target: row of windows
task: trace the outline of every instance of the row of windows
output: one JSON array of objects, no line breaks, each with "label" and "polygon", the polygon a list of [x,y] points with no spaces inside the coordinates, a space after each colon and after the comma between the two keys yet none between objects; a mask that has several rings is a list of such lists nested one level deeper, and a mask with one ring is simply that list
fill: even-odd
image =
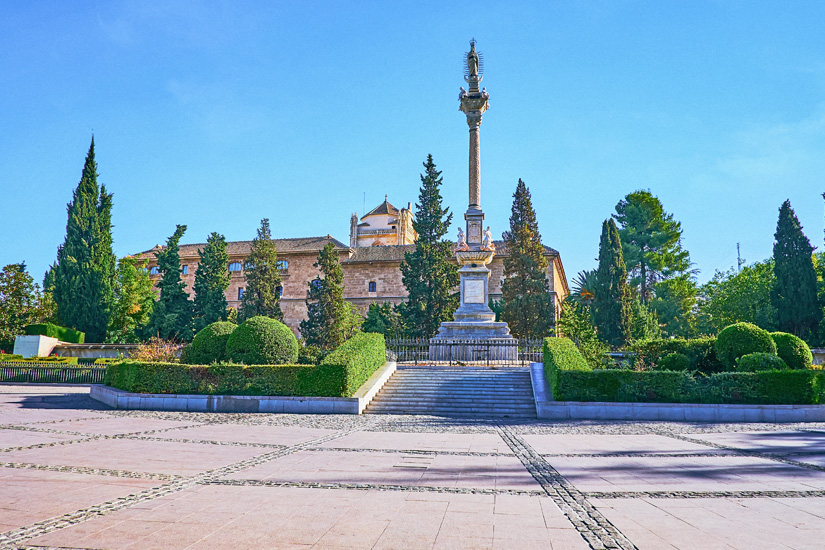
[{"label": "row of windows", "polygon": [[[234,262],[229,265],[229,272],[236,272],[240,271],[240,262]],[[374,280],[368,283],[368,292],[377,292],[377,284]],[[159,274],[159,269],[157,266],[153,266],[150,270],[150,274],[155,275]],[[188,265],[182,265],[182,274],[189,274]],[[239,288],[239,293],[238,300],[241,299],[244,288]],[[289,264],[285,261],[278,261],[279,265],[283,262],[285,266]],[[283,288],[279,287],[281,295],[283,295]],[[315,280],[311,282],[315,284]]]},{"label": "row of windows", "polygon": [[[242,270],[240,262],[233,262],[228,265],[228,272],[239,272]],[[277,269],[284,271],[288,270],[288,260],[278,260],[276,264]],[[152,266],[148,272],[152,275],[159,275],[159,266]],[[182,265],[181,270],[183,275],[189,274],[189,265]],[[248,263],[246,267],[248,270]]]},{"label": "row of windows", "polygon": [[[242,266],[241,262],[233,262],[229,264],[228,269],[231,272],[239,272],[242,270]],[[277,260],[276,264],[276,268],[282,271],[288,270],[289,262],[286,260]],[[249,269],[249,264],[246,264],[243,269]]]},{"label": "row of windows", "polygon": [[[245,292],[245,288],[238,288],[238,300],[242,300]],[[284,290],[283,292],[283,287],[278,287],[277,291],[278,289],[279,296],[283,296]]]}]

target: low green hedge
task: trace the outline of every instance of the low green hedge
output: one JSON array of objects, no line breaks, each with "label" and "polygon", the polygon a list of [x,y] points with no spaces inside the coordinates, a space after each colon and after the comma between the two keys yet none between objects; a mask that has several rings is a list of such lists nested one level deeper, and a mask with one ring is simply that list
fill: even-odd
[{"label": "low green hedge", "polygon": [[322,360],[320,367],[336,367],[345,369],[345,375],[344,395],[350,396],[364,383],[371,377],[374,372],[386,362],[385,340],[383,334],[375,333],[358,333],[336,349]]},{"label": "low green hedge", "polygon": [[24,358],[19,355],[0,355],[0,362],[31,363],[67,364],[78,364],[78,357],[60,357],[56,356],[38,357]]},{"label": "low green hedge", "polygon": [[825,370],[781,370],[754,372],[728,372],[714,374],[710,376],[694,375],[688,372],[674,372],[662,371],[642,372],[626,370],[562,371],[558,373],[557,388],[554,392],[555,399],[561,401],[649,402],[668,403],[771,404],[816,404],[825,403]]},{"label": "low green hedge", "polygon": [[215,364],[208,366],[196,366],[172,363],[155,363],[126,361],[108,366],[104,384],[130,392],[141,393],[306,396],[349,397],[385,362],[383,334],[359,334],[343,344],[318,365],[259,365]]},{"label": "low green hedge", "polygon": [[85,333],[68,328],[48,323],[25,325],[24,330],[26,335],[41,335],[58,339],[63,342],[82,344],[85,340]]},{"label": "low green hedge", "polygon": [[556,389],[559,385],[560,372],[565,371],[573,371],[590,372],[592,369],[573,341],[564,337],[549,337],[544,340],[543,346],[544,372],[549,384],[552,395],[557,395]]}]

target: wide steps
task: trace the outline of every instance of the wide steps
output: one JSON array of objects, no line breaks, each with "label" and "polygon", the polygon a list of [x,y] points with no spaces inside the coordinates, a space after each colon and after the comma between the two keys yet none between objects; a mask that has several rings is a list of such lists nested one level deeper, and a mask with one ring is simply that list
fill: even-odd
[{"label": "wide steps", "polygon": [[410,414],[473,418],[536,418],[536,413],[529,370],[520,368],[501,369],[480,367],[399,367],[366,409],[365,413],[390,414]]}]

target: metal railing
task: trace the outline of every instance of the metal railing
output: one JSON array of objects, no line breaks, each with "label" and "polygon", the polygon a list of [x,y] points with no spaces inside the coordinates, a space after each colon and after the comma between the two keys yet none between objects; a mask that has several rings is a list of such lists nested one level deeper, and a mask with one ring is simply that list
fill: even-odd
[{"label": "metal railing", "polygon": [[387,351],[395,356],[397,363],[415,365],[437,364],[444,365],[511,365],[525,366],[532,362],[542,362],[542,340],[512,339],[476,340],[405,339],[388,339],[386,343]]},{"label": "metal railing", "polygon": [[0,382],[37,383],[99,384],[103,383],[106,370],[106,367],[92,366],[57,366],[53,364],[8,362],[2,362],[0,366]]}]

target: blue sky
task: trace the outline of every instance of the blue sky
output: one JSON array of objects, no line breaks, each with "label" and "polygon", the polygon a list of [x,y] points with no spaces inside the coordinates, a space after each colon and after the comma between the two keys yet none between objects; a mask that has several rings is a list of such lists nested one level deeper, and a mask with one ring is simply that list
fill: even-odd
[{"label": "blue sky", "polygon": [[696,1],[466,2],[194,2],[156,1],[46,2],[13,0],[0,6],[0,121],[4,130],[0,135],[0,266],[24,260],[39,281],[65,235],[66,211],[94,131],[100,180],[114,195],[114,247],[119,257],[164,242],[178,224],[188,224],[184,242],[202,242],[214,230],[233,240],[252,239],[261,218],[269,217],[275,237],[332,235],[347,243],[350,215],[378,205],[386,194],[397,207],[417,200],[422,162],[430,152],[444,177],[443,196],[459,222],[467,204],[467,126],[457,100],[467,42],[474,36],[486,61],[485,84],[492,98],[482,126],[482,206],[496,236],[506,229],[517,179],[529,185],[544,242],[560,251],[568,277],[595,266],[601,224],[622,197],[636,189],[649,189],[683,225],[683,239],[702,281],[735,265],[737,241],[748,263],[770,257],[779,205],[788,197],[814,246],[823,249],[825,166],[825,2]]}]

